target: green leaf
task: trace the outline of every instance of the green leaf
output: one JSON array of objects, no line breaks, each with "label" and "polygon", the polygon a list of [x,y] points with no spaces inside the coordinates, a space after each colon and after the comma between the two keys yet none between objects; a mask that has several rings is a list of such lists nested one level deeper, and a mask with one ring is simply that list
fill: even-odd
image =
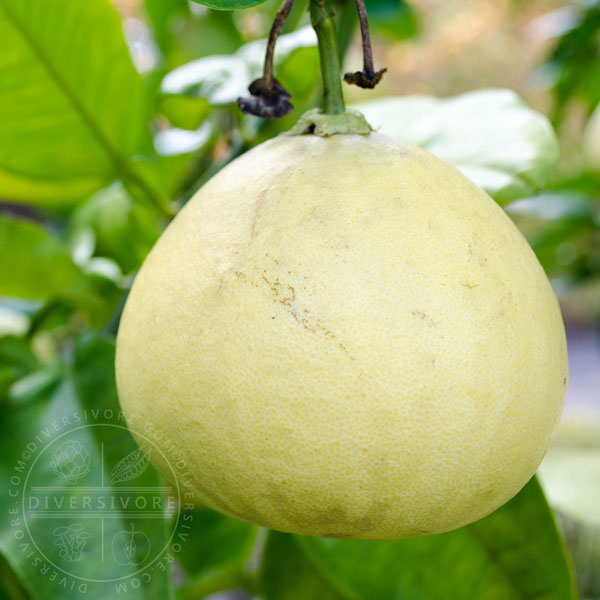
[{"label": "green leaf", "polygon": [[388,37],[393,40],[404,39],[411,37],[417,34],[419,30],[418,20],[413,7],[403,0],[367,0],[366,4],[369,20],[370,27],[374,33],[380,33]]},{"label": "green leaf", "polygon": [[350,597],[336,591],[331,580],[320,575],[314,565],[300,547],[297,536],[271,531],[265,553],[265,567],[263,575],[263,583],[266,600],[341,600]]},{"label": "green leaf", "polygon": [[245,41],[236,25],[238,15],[234,11],[204,10],[186,0],[144,0],[144,7],[156,41],[163,54],[163,59],[160,64],[161,70],[152,73],[162,78],[167,70],[181,65],[193,59],[215,54],[226,54],[235,52]]},{"label": "green leaf", "polygon": [[204,597],[215,591],[238,587],[244,584],[245,570],[259,531],[256,526],[223,515],[206,508],[193,508],[189,506],[182,514],[174,531],[172,546],[174,552],[178,549],[177,558],[188,576],[183,584],[178,590],[178,597],[183,599]]},{"label": "green leaf", "polygon": [[[185,17],[170,21],[172,36],[171,50],[167,57],[167,68],[173,68],[179,66],[191,60],[211,55],[234,53],[245,41],[236,24],[240,15],[232,11],[209,10],[199,11],[190,11],[189,7]],[[165,0],[159,0],[163,5]]]},{"label": "green leaf", "polygon": [[210,113],[212,108],[209,102],[204,98],[200,97],[198,98],[185,95],[174,94],[166,96],[162,98],[160,107],[163,113],[172,125],[178,128],[190,130],[196,130],[203,122]]},{"label": "green leaf", "polygon": [[21,580],[18,576],[12,569],[4,557],[0,553],[0,599],[5,600],[30,600],[33,596],[30,590],[27,589],[27,582]]},{"label": "green leaf", "polygon": [[567,24],[566,30],[559,38],[542,72],[552,81],[555,104],[553,108],[553,121],[560,123],[563,118],[565,107],[570,100],[575,99],[581,101],[590,114],[600,101],[600,61],[589,58],[598,56],[598,36],[600,32],[600,1],[590,0],[562,8],[556,15],[562,24]]},{"label": "green leaf", "polygon": [[[233,105],[239,97],[248,95],[248,85],[262,73],[266,40],[258,40],[244,45],[234,55],[215,55],[193,61],[173,70],[163,79],[162,91],[166,96],[185,95],[197,98],[204,98],[213,106]],[[316,37],[312,28],[307,27],[278,38],[275,53],[275,70],[285,69],[286,62],[294,59],[296,53],[303,53],[302,70],[306,69],[310,66],[316,66],[318,59],[316,44]],[[299,77],[297,88],[302,88],[305,83],[314,81],[314,68],[307,78]],[[291,89],[291,93],[298,93],[298,89]],[[286,86],[287,78],[281,82]]]},{"label": "green leaf", "polygon": [[[115,479],[114,472],[126,459],[129,465],[142,465],[136,444],[127,429],[119,409],[114,378],[114,345],[113,341],[87,336],[76,341],[72,362],[47,366],[35,382],[32,376],[13,385],[10,403],[0,406],[0,485],[9,492],[0,498],[0,510],[11,517],[0,520],[0,549],[14,572],[27,582],[35,600],[78,599],[84,596],[91,599],[125,597],[140,600],[151,598],[169,598],[169,563],[165,551],[168,546],[167,522],[160,509],[167,502],[162,495],[160,478],[150,466],[124,481]],[[141,508],[139,498],[160,498],[150,504],[154,510]],[[45,509],[46,498],[51,509]]]},{"label": "green leaf", "polygon": [[220,106],[234,103],[240,95],[247,93],[247,88],[251,80],[249,70],[242,58],[236,55],[216,55],[199,59],[186,64],[172,71],[162,80],[162,91],[167,97],[185,95],[195,98],[205,98],[212,106]]},{"label": "green leaf", "polygon": [[4,296],[31,299],[47,300],[63,299],[93,315],[104,310],[105,302],[98,294],[92,279],[75,264],[65,245],[47,231],[32,222],[7,218],[0,218],[0,254],[12,257],[2,262],[0,268],[0,295]]},{"label": "green leaf", "polygon": [[198,508],[183,512],[176,528],[173,541],[180,544],[185,539],[184,547],[177,559],[189,575],[197,575],[204,572],[212,573],[216,571],[242,565],[247,559],[255,539],[257,527],[248,523],[231,518],[206,508]]},{"label": "green leaf", "polygon": [[192,0],[210,8],[222,10],[242,9],[249,8],[261,4],[266,0]]},{"label": "green leaf", "polygon": [[4,199],[17,202],[26,201],[32,204],[48,206],[59,206],[69,201],[76,201],[101,185],[101,180],[96,176],[72,177],[54,180],[42,178],[34,179],[27,175],[22,175],[7,172],[0,167],[0,190]]},{"label": "green leaf", "polygon": [[186,18],[189,14],[189,5],[187,0],[171,0],[167,2],[164,0],[144,0],[144,6],[148,19],[153,28],[155,40],[162,51],[167,55],[171,50],[173,40],[172,23],[179,18]]},{"label": "green leaf", "polygon": [[[591,196],[584,192],[575,191],[575,188],[548,190],[534,197],[522,199],[508,205],[506,210],[532,247],[546,272],[553,277],[561,276],[575,279],[593,275],[594,263],[593,255],[594,247],[594,240],[597,230],[594,203],[595,195]],[[586,182],[579,182],[585,186]]]},{"label": "green leaf", "polygon": [[37,366],[38,362],[31,350],[26,340],[16,336],[9,335],[0,337],[0,363],[4,366],[8,366],[14,370],[16,378],[22,377]]},{"label": "green leaf", "polygon": [[[185,153],[172,154],[167,156],[159,155],[152,157],[145,157],[132,161],[132,167],[151,185],[161,193],[171,197],[181,193],[183,188],[186,192],[190,174],[194,172],[195,162],[199,156],[194,152],[183,152]],[[126,186],[129,192],[130,186]]]},{"label": "green leaf", "polygon": [[4,49],[0,57],[0,195],[6,198],[48,205],[64,204],[96,189],[115,176],[140,144],[148,122],[143,83],[133,66],[124,39],[120,19],[108,0],[88,0],[75,2],[68,0],[0,0],[0,33]]},{"label": "green leaf", "polygon": [[80,232],[90,229],[94,232],[96,244],[95,255],[112,258],[118,263],[124,273],[128,273],[138,268],[160,235],[161,230],[159,226],[157,214],[151,208],[135,203],[120,182],[114,184],[96,193],[74,212],[69,223],[70,235],[76,237]]},{"label": "green leaf", "polygon": [[[515,498],[489,516],[469,526],[441,535],[403,540],[375,542],[293,536],[293,540],[302,551],[305,558],[302,569],[306,569],[307,560],[315,571],[311,576],[316,592],[302,597],[308,600],[321,598],[321,591],[313,581],[321,577],[324,592],[331,594],[333,590],[348,600],[370,600],[374,598],[400,598],[404,600],[471,600],[475,598],[489,600],[571,600],[575,598],[572,577],[566,554],[552,516],[535,477]],[[274,552],[268,555],[276,565],[266,566],[267,572],[292,559]],[[294,598],[281,592],[269,598]]]},{"label": "green leaf", "polygon": [[527,107],[513,91],[499,89],[485,89],[446,99],[423,96],[389,97],[357,104],[352,107],[363,112],[372,126],[382,133],[421,146],[440,158],[454,165],[501,204],[519,198],[530,196],[545,185],[558,159],[558,143],[551,126],[544,116]]},{"label": "green leaf", "polygon": [[0,337],[0,401],[3,401],[10,386],[18,379],[26,375],[38,366],[38,362],[36,358],[33,354],[28,343],[25,339],[10,335]]}]

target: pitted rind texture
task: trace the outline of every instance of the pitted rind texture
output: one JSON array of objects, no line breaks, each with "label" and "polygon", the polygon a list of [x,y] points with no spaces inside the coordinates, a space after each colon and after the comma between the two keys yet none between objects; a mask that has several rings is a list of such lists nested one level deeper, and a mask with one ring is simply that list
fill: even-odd
[{"label": "pitted rind texture", "polygon": [[[137,277],[124,312],[118,336],[117,379],[122,408],[134,430],[160,432],[162,448],[182,479],[190,476],[198,501],[232,516],[276,529],[308,535],[387,540],[447,531],[483,517],[514,496],[535,472],[550,442],[563,405],[568,375],[565,335],[557,301],[544,272],[521,234],[496,204],[455,169],[422,150],[376,134],[276,138],[243,155],[213,177],[182,210],[153,249]],[[168,473],[155,452],[156,467]]]}]

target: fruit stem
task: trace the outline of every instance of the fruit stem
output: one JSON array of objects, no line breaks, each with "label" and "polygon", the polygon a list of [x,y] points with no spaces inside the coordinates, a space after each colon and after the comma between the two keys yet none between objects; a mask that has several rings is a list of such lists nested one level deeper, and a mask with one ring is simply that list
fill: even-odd
[{"label": "fruit stem", "polygon": [[335,24],[330,0],[310,0],[310,8],[311,22],[317,36],[320,56],[320,62],[323,87],[323,113],[337,115],[345,112],[345,107],[342,90],[340,64],[337,45]]}]

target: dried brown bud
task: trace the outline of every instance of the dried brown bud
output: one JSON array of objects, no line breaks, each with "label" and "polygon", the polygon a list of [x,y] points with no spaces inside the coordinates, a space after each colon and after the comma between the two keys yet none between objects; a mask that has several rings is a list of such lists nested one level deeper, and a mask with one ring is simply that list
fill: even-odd
[{"label": "dried brown bud", "polygon": [[363,88],[372,89],[379,83],[387,69],[384,68],[370,74],[364,71],[359,71],[352,73],[346,73],[344,76],[344,81],[349,84],[353,84]]},{"label": "dried brown bud", "polygon": [[271,88],[267,90],[263,83],[263,78],[259,78],[252,82],[248,88],[251,96],[242,98],[238,98],[237,103],[242,112],[270,119],[275,119],[283,117],[293,109],[293,105],[288,100],[292,98],[287,90],[275,79],[273,79]]}]

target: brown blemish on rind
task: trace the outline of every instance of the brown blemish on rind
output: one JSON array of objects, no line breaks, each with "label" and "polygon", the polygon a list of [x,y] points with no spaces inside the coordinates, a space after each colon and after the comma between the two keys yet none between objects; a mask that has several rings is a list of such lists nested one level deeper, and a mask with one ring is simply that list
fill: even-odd
[{"label": "brown blemish on rind", "polygon": [[338,340],[336,335],[322,324],[320,320],[312,315],[307,309],[302,309],[300,316],[295,308],[292,308],[288,311],[296,321],[298,323],[305,329],[313,333],[322,335],[328,339],[335,340],[342,351],[347,354],[352,361],[357,360],[351,355],[350,355],[346,347]]},{"label": "brown blemish on rind", "polygon": [[251,238],[255,238],[258,234],[257,227],[256,228],[259,214],[264,204],[265,197],[268,190],[265,189],[261,191],[255,204],[255,208],[251,224]]},{"label": "brown blemish on rind", "polygon": [[[344,344],[339,341],[334,333],[321,322],[318,318],[313,316],[308,309],[299,307],[297,303],[297,297],[296,290],[293,286],[281,281],[279,277],[274,277],[268,273],[267,269],[263,269],[260,278],[268,286],[273,301],[286,307],[289,313],[299,325],[308,331],[321,335],[326,338],[336,342],[338,346],[352,361],[356,360],[348,351]],[[241,271],[235,271],[236,278],[257,288],[258,284]],[[272,257],[271,259],[275,265],[280,266],[280,261]],[[285,270],[291,275],[291,271]]]},{"label": "brown blemish on rind", "polygon": [[[263,274],[261,277],[270,287],[274,300],[286,306],[291,306],[296,298],[295,289],[291,286],[287,284],[282,284],[278,278],[272,281],[271,281]],[[267,273],[264,269],[263,273]]]},{"label": "brown blemish on rind", "polygon": [[438,327],[439,325],[438,321],[435,320],[429,316],[425,313],[419,310],[414,310],[410,313],[414,316],[419,318],[427,323],[431,326],[434,327]]},{"label": "brown blemish on rind", "polygon": [[254,287],[258,287],[258,285],[247,277],[246,274],[240,271],[236,271],[235,274],[238,279],[240,279],[245,282],[248,283]]}]

